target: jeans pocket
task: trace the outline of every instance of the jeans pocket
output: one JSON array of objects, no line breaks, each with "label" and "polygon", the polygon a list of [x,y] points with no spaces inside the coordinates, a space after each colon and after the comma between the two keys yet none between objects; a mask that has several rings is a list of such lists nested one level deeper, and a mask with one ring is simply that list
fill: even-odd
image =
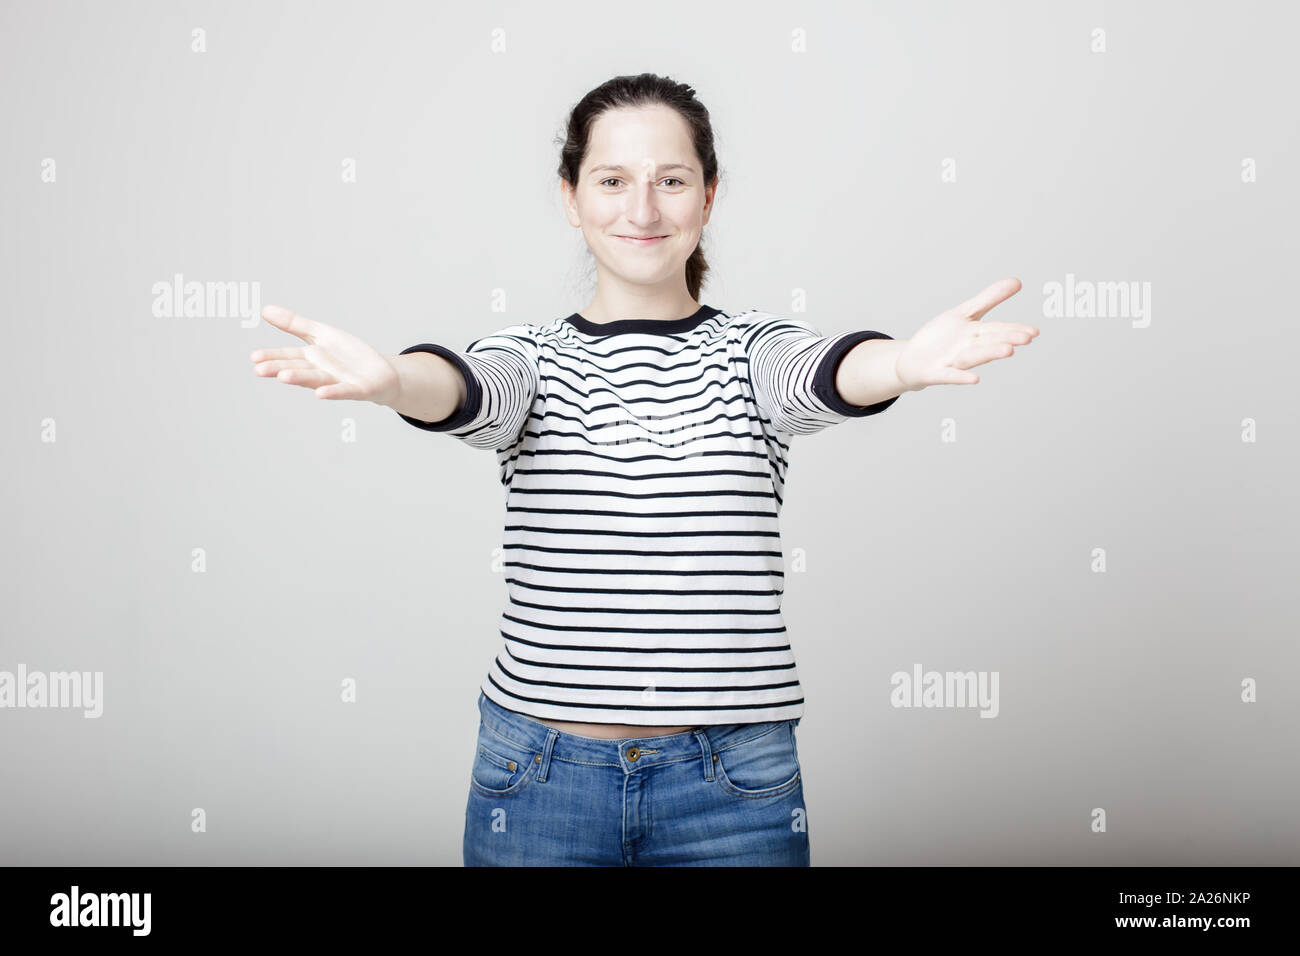
[{"label": "jeans pocket", "polygon": [[784,795],[799,785],[800,769],[791,721],[782,721],[774,724],[771,729],[741,743],[717,752],[717,778],[722,789],[736,796],[747,797],[764,797]]},{"label": "jeans pocket", "polygon": [[536,775],[540,761],[540,755],[523,745],[503,737],[480,724],[471,774],[471,786],[480,793],[493,796],[507,796],[521,791]]}]

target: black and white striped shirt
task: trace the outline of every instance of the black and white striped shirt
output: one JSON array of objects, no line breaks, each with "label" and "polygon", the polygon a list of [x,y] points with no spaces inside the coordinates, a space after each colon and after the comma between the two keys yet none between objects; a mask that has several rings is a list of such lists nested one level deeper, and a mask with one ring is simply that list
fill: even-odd
[{"label": "black and white striped shirt", "polygon": [[474,341],[462,352],[427,343],[403,350],[440,354],[458,366],[466,381],[465,403],[446,419],[432,423],[400,416],[421,429],[446,432],[475,447],[496,450],[507,501],[503,539],[508,600],[499,621],[503,644],[480,688],[486,696],[507,709],[545,719],[662,726],[741,723],[802,717],[804,700],[781,611],[784,575],[778,522],[791,437],[885,410],[898,396],[867,407],[848,405],[833,384],[839,360],[859,341],[892,337],[872,330],[823,336],[807,322],[756,310],[731,315],[703,305],[689,317],[677,320],[626,319],[597,325],[576,313],[545,325],[516,324]]}]

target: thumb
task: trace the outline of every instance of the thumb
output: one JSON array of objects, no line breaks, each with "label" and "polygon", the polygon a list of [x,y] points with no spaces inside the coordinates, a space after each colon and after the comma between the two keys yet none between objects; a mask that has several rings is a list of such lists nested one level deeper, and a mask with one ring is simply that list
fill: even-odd
[{"label": "thumb", "polygon": [[340,399],[359,400],[365,397],[363,389],[350,382],[341,382],[315,388],[316,397],[323,399]]}]

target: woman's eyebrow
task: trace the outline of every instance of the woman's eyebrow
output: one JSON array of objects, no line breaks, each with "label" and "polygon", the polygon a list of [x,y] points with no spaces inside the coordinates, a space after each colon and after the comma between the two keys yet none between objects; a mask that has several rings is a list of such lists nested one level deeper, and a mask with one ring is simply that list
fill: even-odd
[{"label": "woman's eyebrow", "polygon": [[[679,169],[694,172],[695,168],[687,164],[677,163],[663,164],[656,167],[657,171],[661,171]],[[602,164],[591,167],[590,172],[595,172],[607,170],[612,171],[625,171],[626,167],[616,164]]]}]

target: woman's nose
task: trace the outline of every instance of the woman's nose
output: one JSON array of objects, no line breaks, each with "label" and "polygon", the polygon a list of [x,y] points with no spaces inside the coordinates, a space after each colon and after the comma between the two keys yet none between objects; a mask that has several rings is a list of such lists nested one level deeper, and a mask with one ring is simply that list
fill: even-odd
[{"label": "woman's nose", "polygon": [[657,200],[651,182],[638,183],[636,188],[630,191],[630,203],[628,211],[629,219],[639,224],[654,221],[657,217]]}]

